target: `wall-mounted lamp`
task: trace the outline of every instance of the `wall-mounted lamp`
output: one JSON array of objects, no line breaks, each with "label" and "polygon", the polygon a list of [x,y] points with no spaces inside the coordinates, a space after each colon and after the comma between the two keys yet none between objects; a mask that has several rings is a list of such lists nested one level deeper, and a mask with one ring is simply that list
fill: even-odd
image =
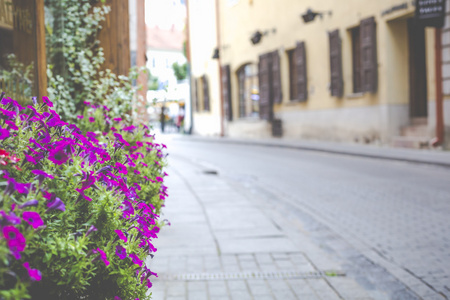
[{"label": "wall-mounted lamp", "polygon": [[258,44],[261,40],[263,35],[263,32],[262,34],[259,30],[252,34],[252,35],[250,39],[253,45],[254,45]]},{"label": "wall-mounted lamp", "polygon": [[274,35],[277,32],[276,28],[273,28],[269,30],[264,30],[266,31],[262,32],[258,30],[252,34],[250,40],[254,46],[255,45],[257,44],[261,41],[262,37],[268,35],[270,30]]},{"label": "wall-mounted lamp", "polygon": [[219,59],[220,55],[219,57],[219,49],[217,48],[215,48],[213,54],[212,59]]},{"label": "wall-mounted lamp", "polygon": [[[314,20],[316,16],[320,16],[322,19],[324,12],[315,12],[313,11],[309,8],[306,12],[306,13],[301,15],[302,19],[303,19],[304,23],[306,23],[310,22]],[[326,12],[331,16],[332,12],[330,11]]]}]

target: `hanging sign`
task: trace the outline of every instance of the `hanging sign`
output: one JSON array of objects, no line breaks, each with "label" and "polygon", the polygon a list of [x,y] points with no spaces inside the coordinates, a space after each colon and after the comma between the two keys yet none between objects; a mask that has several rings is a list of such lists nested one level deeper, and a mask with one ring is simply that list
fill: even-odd
[{"label": "hanging sign", "polygon": [[445,18],[445,4],[446,0],[416,0],[416,18],[423,26],[438,27],[443,27]]}]

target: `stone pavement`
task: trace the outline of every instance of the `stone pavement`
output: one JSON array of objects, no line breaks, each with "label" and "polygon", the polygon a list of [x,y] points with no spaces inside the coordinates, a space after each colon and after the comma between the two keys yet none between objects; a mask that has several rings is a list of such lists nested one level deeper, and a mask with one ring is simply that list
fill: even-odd
[{"label": "stone pavement", "polygon": [[[381,267],[373,264],[328,230],[313,222],[309,222],[309,229],[296,217],[290,217],[290,208],[281,207],[279,211],[268,205],[259,195],[234,184],[204,165],[169,156],[169,176],[166,183],[169,188],[169,196],[161,219],[168,219],[172,225],[163,228],[155,244],[158,249],[154,258],[147,261],[153,272],[159,273],[159,278],[153,280],[152,300],[174,300],[229,299],[233,300],[258,299],[398,299],[420,299]],[[316,237],[333,241],[334,246],[338,245],[345,255],[340,255],[317,246]]]},{"label": "stone pavement", "polygon": [[348,142],[334,142],[313,140],[299,139],[275,138],[250,138],[246,139],[223,137],[206,137],[193,135],[191,136],[178,136],[177,139],[187,139],[190,141],[196,141],[237,144],[252,145],[271,147],[277,147],[304,150],[308,150],[347,155],[409,162],[416,163],[422,163],[447,167],[450,167],[450,151],[444,151],[437,149],[417,149],[397,148],[383,145],[350,143]]}]

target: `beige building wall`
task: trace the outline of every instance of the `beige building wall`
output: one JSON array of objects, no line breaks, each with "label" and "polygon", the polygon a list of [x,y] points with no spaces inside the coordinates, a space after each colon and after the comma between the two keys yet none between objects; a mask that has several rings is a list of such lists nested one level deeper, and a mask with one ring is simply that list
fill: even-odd
[{"label": "beige building wall", "polygon": [[[415,7],[411,1],[397,0],[364,1],[360,0],[324,0],[320,1],[306,0],[219,0],[220,26],[220,57],[222,65],[230,65],[233,120],[225,123],[225,135],[237,137],[268,137],[272,135],[270,122],[253,117],[239,117],[239,95],[237,71],[244,65],[249,63],[258,64],[259,55],[277,50],[280,57],[282,102],[274,105],[274,118],[282,120],[284,138],[306,138],[366,142],[390,143],[394,138],[402,133],[402,129],[411,124],[409,108],[410,97],[408,19],[414,17]],[[376,33],[378,73],[378,86],[376,93],[353,93],[352,40],[351,30],[360,25],[361,20],[374,16],[376,24]],[[286,50],[294,49],[298,41],[304,41],[306,46],[308,100],[304,102],[292,101],[289,96],[289,62]],[[426,28],[425,33],[428,113],[428,135],[430,139],[434,136],[435,68],[434,43],[434,28]],[[338,29],[342,44],[342,58],[343,96],[339,98],[331,96],[330,85],[330,49],[328,32]],[[217,64],[212,67],[205,61],[210,59],[214,45],[211,44],[200,51],[197,44],[193,52],[197,51],[197,63],[193,57],[193,64],[203,64],[203,69],[218,73]],[[309,9],[323,13],[322,17],[317,16],[311,23],[304,23],[300,16]],[[250,36],[258,30],[265,33],[260,43],[253,45],[250,41]],[[444,66],[444,90],[450,91],[450,75],[445,77],[447,66]],[[213,24],[214,10],[209,6],[209,15],[203,17]],[[450,96],[447,95],[445,115],[450,115]],[[444,62],[450,52],[444,49]],[[194,71],[201,76],[201,65]],[[443,41],[449,43],[450,39],[443,35]],[[210,100],[219,102],[219,95]],[[190,19],[197,18],[192,12]],[[191,27],[191,33],[196,31]]]},{"label": "beige building wall", "polygon": [[[189,20],[188,28],[189,28],[191,68],[191,83],[194,89],[193,94],[196,93],[195,88],[199,88],[198,92],[200,105],[197,109],[194,106],[193,121],[193,133],[203,135],[220,135],[221,131],[220,100],[219,66],[217,60],[212,59],[213,51],[217,46],[216,15],[215,1],[209,0],[190,0],[187,2],[189,13]],[[210,110],[206,111],[202,103],[203,95],[200,84],[196,87],[193,80],[198,79],[198,83],[203,75],[207,75],[209,87]]]}]

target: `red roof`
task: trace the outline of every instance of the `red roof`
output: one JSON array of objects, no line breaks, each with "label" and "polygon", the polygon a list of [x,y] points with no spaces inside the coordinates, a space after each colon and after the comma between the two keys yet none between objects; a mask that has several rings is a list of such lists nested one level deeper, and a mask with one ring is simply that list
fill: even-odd
[{"label": "red roof", "polygon": [[155,49],[168,50],[183,50],[183,43],[185,40],[185,33],[174,28],[170,29],[162,29],[158,27],[147,27],[147,48]]}]

